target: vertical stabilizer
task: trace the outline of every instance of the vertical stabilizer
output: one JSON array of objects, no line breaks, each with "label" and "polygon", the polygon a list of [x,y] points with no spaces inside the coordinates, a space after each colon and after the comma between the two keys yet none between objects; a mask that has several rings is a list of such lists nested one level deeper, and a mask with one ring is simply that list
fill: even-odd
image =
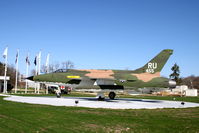
[{"label": "vertical stabilizer", "polygon": [[142,67],[138,69],[135,70],[134,73],[147,73],[145,72],[153,74],[159,72],[161,72],[162,69],[166,63],[170,56],[171,54],[172,56],[173,50],[169,49],[166,49],[162,51],[156,56],[146,64]]}]

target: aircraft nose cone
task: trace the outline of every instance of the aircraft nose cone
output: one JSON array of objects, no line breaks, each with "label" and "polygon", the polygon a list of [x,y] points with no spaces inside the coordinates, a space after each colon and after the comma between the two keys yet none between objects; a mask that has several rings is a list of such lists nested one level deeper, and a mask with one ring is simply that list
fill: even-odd
[{"label": "aircraft nose cone", "polygon": [[34,76],[29,76],[31,77],[27,77],[26,79],[34,81],[33,80]]}]

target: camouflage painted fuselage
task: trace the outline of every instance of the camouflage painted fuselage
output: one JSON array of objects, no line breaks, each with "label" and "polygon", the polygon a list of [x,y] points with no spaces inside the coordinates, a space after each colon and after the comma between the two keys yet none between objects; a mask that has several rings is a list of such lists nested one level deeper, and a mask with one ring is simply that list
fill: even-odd
[{"label": "camouflage painted fuselage", "polygon": [[76,90],[77,89],[112,89],[110,90],[119,89],[131,89],[148,87],[153,88],[159,87],[162,88],[169,87],[169,79],[162,77],[160,77],[160,73],[163,67],[173,52],[173,50],[167,49],[161,52],[155,57],[147,63],[147,64],[140,68],[132,71],[124,70],[96,70],[92,69],[80,70],[70,69],[64,72],[57,71],[57,72],[47,74],[39,75],[30,78],[28,78],[34,80],[32,81],[45,82],[62,83],[66,84],[75,85]]},{"label": "camouflage painted fuselage", "polygon": [[[134,71],[116,70],[76,70],[70,69],[66,72],[51,73],[42,75],[34,76],[33,80],[35,81],[42,82],[52,82],[56,83],[75,84],[80,86],[77,86],[78,89],[83,88],[88,88],[86,89],[93,88],[91,89],[100,88],[98,87],[105,89],[112,89],[110,88],[103,88],[103,85],[108,87],[108,85],[114,85],[117,89],[120,85],[121,86],[128,88],[132,88],[153,87],[168,87],[168,82],[169,80],[167,78],[159,77],[158,74],[141,73],[139,74],[134,73]],[[101,81],[101,83],[95,84],[96,80]]]}]

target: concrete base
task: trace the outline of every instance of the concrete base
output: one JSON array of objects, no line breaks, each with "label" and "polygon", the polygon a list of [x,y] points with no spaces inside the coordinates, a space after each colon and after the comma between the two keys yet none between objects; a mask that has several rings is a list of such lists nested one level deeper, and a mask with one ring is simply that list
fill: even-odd
[{"label": "concrete base", "polygon": [[105,101],[99,101],[95,98],[84,97],[78,98],[80,97],[64,97],[60,98],[52,97],[34,97],[16,96],[10,96],[3,99],[5,100],[17,102],[27,103],[34,104],[39,104],[57,106],[76,106],[80,107],[99,108],[119,109],[148,109],[167,108],[180,108],[195,107],[199,107],[199,104],[197,103],[183,102],[186,104],[182,105],[180,101],[171,101],[159,100],[139,99],[133,99],[121,98],[113,100],[105,99]]}]

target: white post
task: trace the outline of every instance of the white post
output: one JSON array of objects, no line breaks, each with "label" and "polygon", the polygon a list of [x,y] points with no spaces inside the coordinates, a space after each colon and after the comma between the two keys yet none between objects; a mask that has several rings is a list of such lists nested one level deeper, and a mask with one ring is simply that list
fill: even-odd
[{"label": "white post", "polygon": [[38,93],[37,91],[38,95],[40,92],[40,83],[37,83],[37,89]]},{"label": "white post", "polygon": [[35,90],[35,94],[36,92],[36,87],[37,89],[36,84],[38,83],[34,82]]},{"label": "white post", "polygon": [[17,93],[17,89],[18,75],[18,62],[19,50],[17,50],[16,61],[15,60],[16,66],[16,74],[15,87],[15,93]]},{"label": "white post", "polygon": [[6,80],[7,72],[7,59],[8,51],[8,47],[6,47],[6,49],[4,51],[3,56],[5,59],[5,66],[4,79],[4,89],[3,93],[7,93],[7,84]]},{"label": "white post", "polygon": [[48,94],[48,85],[46,85],[46,94]]},{"label": "white post", "polygon": [[37,84],[38,83],[34,82],[35,89],[35,93],[36,93],[37,85]]},{"label": "white post", "polygon": [[193,84],[191,80],[190,79],[191,85],[191,89],[195,89],[193,87]]}]

